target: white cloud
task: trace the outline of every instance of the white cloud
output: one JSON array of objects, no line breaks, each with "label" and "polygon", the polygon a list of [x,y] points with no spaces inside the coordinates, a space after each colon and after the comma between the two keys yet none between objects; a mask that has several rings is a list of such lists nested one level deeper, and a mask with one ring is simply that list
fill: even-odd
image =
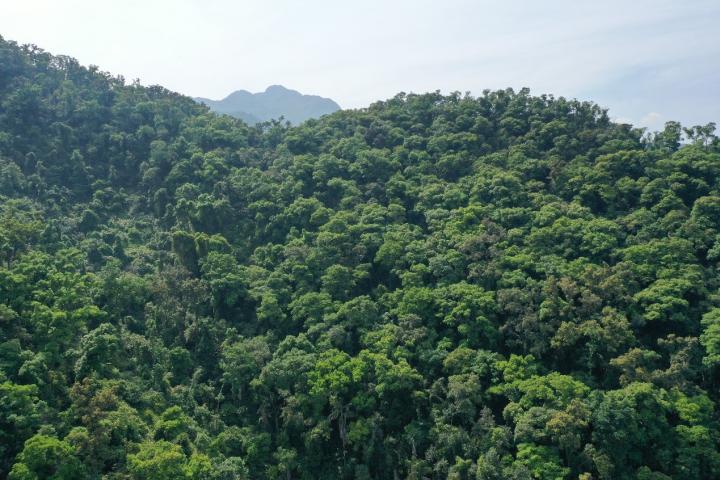
[{"label": "white cloud", "polygon": [[645,115],[639,120],[639,125],[647,127],[653,130],[658,130],[662,126],[664,122],[664,118],[662,114],[655,112],[650,112]]}]

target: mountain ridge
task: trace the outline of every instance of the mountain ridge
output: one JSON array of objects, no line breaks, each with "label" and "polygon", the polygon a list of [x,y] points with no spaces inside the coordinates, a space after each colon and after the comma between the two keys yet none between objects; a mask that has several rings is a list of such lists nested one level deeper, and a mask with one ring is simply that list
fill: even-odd
[{"label": "mountain ridge", "polygon": [[222,99],[216,100],[203,97],[194,97],[195,101],[206,105],[214,112],[233,116],[251,124],[277,119],[281,117],[293,124],[299,124],[306,120],[319,117],[340,110],[340,106],[332,99],[316,95],[303,94],[296,90],[290,89],[278,84],[268,86],[263,92],[253,93],[243,89],[234,91]]}]

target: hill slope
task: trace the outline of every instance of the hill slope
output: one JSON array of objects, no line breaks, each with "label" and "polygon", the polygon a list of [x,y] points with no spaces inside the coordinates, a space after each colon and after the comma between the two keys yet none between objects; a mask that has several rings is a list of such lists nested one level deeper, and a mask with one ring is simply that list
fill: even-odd
[{"label": "hill slope", "polygon": [[212,100],[204,98],[196,98],[195,100],[210,107],[212,111],[233,116],[251,124],[276,119],[282,117],[294,124],[299,124],[306,120],[332,113],[340,109],[339,105],[330,99],[312,95],[305,95],[278,85],[269,86],[264,92],[254,94],[244,90],[235,91],[222,100]]},{"label": "hill slope", "polygon": [[399,95],[363,110],[338,112],[293,128],[278,124],[252,127],[159,87],[146,88],[44,52],[0,39],[0,477],[83,479],[389,479],[717,478],[720,474],[717,404],[720,400],[720,145],[711,126],[689,129],[686,145],[676,123],[655,136],[611,122],[603,109],[591,103],[501,89],[474,97],[455,94]]}]

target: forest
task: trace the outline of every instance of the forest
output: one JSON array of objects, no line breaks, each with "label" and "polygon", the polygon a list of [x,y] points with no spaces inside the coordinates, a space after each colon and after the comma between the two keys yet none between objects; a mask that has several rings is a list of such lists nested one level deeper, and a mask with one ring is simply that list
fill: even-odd
[{"label": "forest", "polygon": [[221,480],[259,479],[646,480],[720,478],[720,142],[713,124],[688,127],[672,121],[656,133],[611,121],[606,110],[594,103],[508,89],[471,94],[401,94],[363,109],[340,111],[293,127],[279,119],[251,126],[156,85],[150,87],[0,37],[0,479]]}]

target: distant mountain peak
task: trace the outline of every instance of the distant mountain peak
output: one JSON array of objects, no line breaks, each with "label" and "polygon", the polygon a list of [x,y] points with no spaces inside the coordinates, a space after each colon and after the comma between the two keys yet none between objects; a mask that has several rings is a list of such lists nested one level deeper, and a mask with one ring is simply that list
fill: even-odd
[{"label": "distant mountain peak", "polygon": [[238,90],[233,92],[226,97],[226,99],[241,96],[249,96],[254,94],[246,90]]},{"label": "distant mountain peak", "polygon": [[271,85],[266,88],[265,93],[269,93],[277,91],[288,92],[295,92],[295,90],[292,90],[285,87],[281,85]]},{"label": "distant mountain peak", "polygon": [[252,93],[246,90],[236,90],[221,100],[213,100],[205,98],[194,98],[199,102],[209,106],[212,111],[237,117],[249,123],[255,123],[275,119],[282,117],[294,124],[299,124],[306,120],[331,113],[340,109],[339,105],[331,99],[313,95],[307,95],[280,85],[269,85],[264,92]]}]

